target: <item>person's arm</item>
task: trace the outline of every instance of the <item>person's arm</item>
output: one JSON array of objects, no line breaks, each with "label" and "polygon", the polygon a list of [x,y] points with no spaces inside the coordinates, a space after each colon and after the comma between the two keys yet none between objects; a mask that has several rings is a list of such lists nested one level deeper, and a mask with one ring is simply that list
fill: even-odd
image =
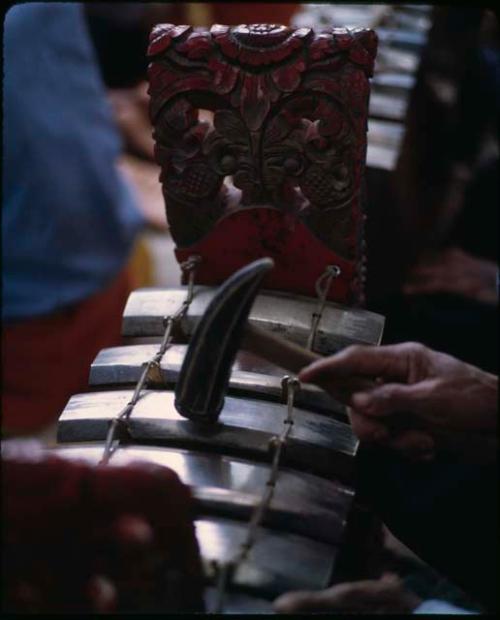
[{"label": "person's arm", "polygon": [[366,613],[370,614],[379,613],[416,614],[473,614],[478,612],[461,608],[442,600],[433,599],[423,600],[405,586],[399,577],[394,574],[386,573],[378,580],[364,580],[337,584],[327,589],[319,591],[300,591],[287,593],[277,598],[273,606],[275,611],[282,614],[311,613],[324,613],[337,611],[343,613]]},{"label": "person's arm", "polygon": [[431,459],[437,449],[444,449],[475,460],[490,460],[496,457],[497,440],[496,436],[498,403],[498,377],[443,353],[436,352],[418,343],[404,343],[381,347],[351,346],[331,357],[322,359],[303,369],[299,375],[300,381],[316,383],[348,406],[353,429],[360,440],[383,444],[416,458]]},{"label": "person's arm", "polygon": [[[144,80],[134,87],[109,90],[108,97],[112,107],[115,119],[124,140],[127,152],[139,158],[150,162],[154,162],[154,141],[152,137],[152,128],[148,110],[149,102],[149,96],[147,92],[147,84]],[[156,177],[159,174],[156,169]]]},{"label": "person's arm", "polygon": [[422,601],[418,596],[406,588],[396,574],[387,573],[377,580],[363,580],[338,584],[322,591],[302,591],[286,593],[275,600],[273,607],[277,613],[324,612],[337,611],[347,613],[395,613],[408,614],[418,607]]},{"label": "person's arm", "polygon": [[486,304],[496,304],[498,300],[498,267],[495,262],[471,255],[458,248],[448,248],[439,252],[423,255],[411,271],[403,288],[403,292],[407,295],[424,295],[440,293],[445,293],[457,295]]}]

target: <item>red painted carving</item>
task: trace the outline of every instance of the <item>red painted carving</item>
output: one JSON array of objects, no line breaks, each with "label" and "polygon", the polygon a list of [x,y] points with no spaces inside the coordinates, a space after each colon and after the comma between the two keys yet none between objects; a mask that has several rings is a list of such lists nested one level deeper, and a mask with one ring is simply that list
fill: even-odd
[{"label": "red painted carving", "polygon": [[[363,267],[361,190],[365,159],[369,78],[372,74],[377,41],[374,31],[337,29],[315,33],[309,28],[291,29],[284,26],[265,24],[231,27],[216,24],[208,31],[164,24],[154,27],[149,48],[151,109],[157,159],[162,169],[161,178],[171,232],[179,250],[178,255],[201,253],[201,242],[205,252],[216,247],[209,238],[229,214],[253,207],[277,209],[287,216],[282,221],[298,220],[332,259],[346,266],[343,276],[348,286],[340,286],[329,297],[348,304],[362,301],[362,273]],[[299,267],[296,282],[291,288],[278,280],[273,284],[277,288],[297,291],[312,288]],[[224,181],[228,176],[241,194],[236,204]],[[199,120],[199,108],[214,111],[213,124]],[[265,255],[265,243],[255,247],[255,257]],[[254,232],[237,226],[241,234]],[[317,260],[320,273],[326,267]],[[213,272],[222,274],[222,266]]]},{"label": "red painted carving", "polygon": [[[210,234],[206,236],[196,244],[196,253],[203,258],[196,271],[198,281],[206,285],[216,285],[233,273],[259,256],[267,256],[275,260],[275,267],[263,281],[263,288],[290,291],[309,296],[316,296],[315,286],[316,280],[322,275],[325,265],[336,264],[341,268],[341,276],[332,281],[331,299],[348,299],[355,268],[351,261],[342,259],[315,237],[301,221],[289,214],[270,208],[248,208],[231,214],[223,218]],[[193,252],[189,247],[174,250],[179,262],[186,261]]]}]

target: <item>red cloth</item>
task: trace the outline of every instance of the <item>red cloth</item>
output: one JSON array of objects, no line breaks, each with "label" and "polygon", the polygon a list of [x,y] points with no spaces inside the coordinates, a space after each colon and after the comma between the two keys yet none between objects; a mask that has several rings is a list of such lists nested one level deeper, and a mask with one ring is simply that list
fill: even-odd
[{"label": "red cloth", "polygon": [[126,269],[107,288],[84,301],[52,315],[4,324],[2,328],[2,431],[4,435],[38,432],[57,420],[71,395],[87,390],[90,365],[101,348],[119,345],[121,340],[121,319],[125,303],[131,290],[129,274]]}]

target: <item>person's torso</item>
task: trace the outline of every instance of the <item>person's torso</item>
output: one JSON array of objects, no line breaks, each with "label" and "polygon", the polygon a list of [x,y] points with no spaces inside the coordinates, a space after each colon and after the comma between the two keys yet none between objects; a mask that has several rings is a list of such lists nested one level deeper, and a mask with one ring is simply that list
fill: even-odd
[{"label": "person's torso", "polygon": [[2,239],[4,318],[17,318],[48,313],[60,307],[83,299],[106,285],[123,266],[138,228],[142,221],[130,190],[115,168],[121,146],[120,139],[114,124],[80,6],[75,4],[35,3],[14,6],[7,13],[4,26],[4,100]]}]

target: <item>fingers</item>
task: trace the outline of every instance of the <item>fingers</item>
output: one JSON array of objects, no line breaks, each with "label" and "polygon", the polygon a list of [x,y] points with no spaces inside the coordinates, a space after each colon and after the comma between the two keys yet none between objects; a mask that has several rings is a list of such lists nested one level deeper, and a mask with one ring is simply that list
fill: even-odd
[{"label": "fingers", "polygon": [[450,289],[450,283],[448,280],[435,277],[432,277],[426,280],[409,280],[403,287],[403,293],[407,295],[415,295],[432,294],[440,292],[445,292]]},{"label": "fingers", "polygon": [[443,256],[423,260],[418,263],[410,273],[403,287],[404,294],[416,294],[433,293],[445,290],[455,278],[452,277]]},{"label": "fingers", "polygon": [[410,428],[394,430],[391,426],[391,418],[384,418],[383,421],[363,415],[352,409],[348,409],[352,429],[354,433],[362,443],[369,444],[374,444],[397,451],[411,460],[426,461],[432,460],[435,456],[435,441],[431,435],[423,431]]},{"label": "fingers", "polygon": [[458,264],[460,265],[470,256],[458,248],[453,248],[448,248],[438,251],[429,251],[423,252],[419,259],[411,270],[410,273],[410,277],[414,274],[424,272],[428,270],[448,272],[453,266]]},{"label": "fingers", "polygon": [[118,595],[115,585],[107,577],[100,575],[93,575],[90,579],[87,585],[87,595],[92,611],[100,613],[110,613],[116,611],[118,600]]},{"label": "fingers", "polygon": [[323,592],[313,592],[301,591],[287,593],[279,597],[273,604],[273,608],[276,613],[281,613],[285,614],[290,613],[296,613],[302,611],[317,611],[327,609],[332,609],[332,605],[328,601]]},{"label": "fingers", "polygon": [[[434,459],[437,451],[459,454],[463,459],[478,463],[490,463],[496,459],[498,443],[496,434],[468,430],[456,430],[442,428],[430,420],[424,420],[424,415],[416,418],[406,414],[400,414],[396,411],[391,415],[385,413],[376,418],[376,408],[372,409],[370,415],[363,414],[360,409],[347,408],[353,433],[364,443],[376,444],[396,451],[413,460],[424,461],[430,461]],[[423,395],[422,402],[426,401]],[[413,408],[418,412],[418,407]]]},{"label": "fingers", "polygon": [[132,515],[127,514],[119,517],[114,523],[112,527],[112,534],[117,543],[125,548],[143,548],[149,546],[153,541],[154,536],[153,531],[150,525],[145,519]]},{"label": "fingers", "polygon": [[337,610],[354,612],[361,611],[376,612],[381,604],[392,602],[393,611],[402,611],[401,599],[403,594],[403,586],[397,575],[385,573],[379,580],[365,580],[338,584],[321,591],[308,591],[290,592],[276,599],[273,606],[275,611],[279,613],[316,612]]},{"label": "fingers", "polygon": [[389,432],[387,427],[383,422],[358,413],[354,410],[348,408],[348,414],[351,424],[352,430],[359,440],[365,443],[370,443],[372,442],[379,443],[389,438]]},{"label": "fingers", "polygon": [[425,379],[427,355],[427,349],[415,342],[383,347],[357,346],[349,347],[332,357],[319,360],[299,373],[300,380],[318,383],[335,397],[348,405],[348,412],[354,434],[364,443],[375,443],[397,451],[414,460],[432,460],[435,455],[435,441],[429,431],[421,429],[432,421],[437,379]]},{"label": "fingers", "polygon": [[116,612],[120,608],[127,607],[134,608],[149,600],[151,587],[157,578],[154,572],[154,531],[148,520],[141,516],[125,513],[116,518],[106,530],[106,538],[111,543],[103,560],[94,567],[95,572],[86,584],[86,594],[91,610],[100,613]]},{"label": "fingers", "polygon": [[379,347],[360,345],[349,346],[333,356],[321,359],[306,367],[299,374],[299,379],[304,382],[309,382],[321,385],[341,378],[364,377],[382,377],[386,379],[405,381],[408,375],[408,360],[410,355],[415,355],[417,351],[415,343],[402,343],[402,344],[383,346]]},{"label": "fingers", "polygon": [[423,294],[430,294],[442,292],[455,293],[459,293],[468,287],[468,279],[463,277],[457,278],[452,276],[449,272],[437,268],[435,269],[427,269],[416,272],[413,275],[403,286],[403,292],[408,295]]},{"label": "fingers", "polygon": [[338,609],[344,607],[350,596],[358,592],[362,593],[367,583],[369,588],[373,582],[360,582],[344,583],[335,585],[327,589],[319,591],[306,591],[290,592],[281,596],[274,602],[273,607],[276,612],[281,613],[294,613],[302,611],[322,611]]},{"label": "fingers", "polygon": [[457,248],[448,248],[448,249],[433,255],[423,257],[411,271],[403,288],[403,292],[408,295],[423,294],[429,294],[441,292],[458,294],[473,297],[477,296],[477,289],[481,290],[481,275],[487,263],[481,261]]},{"label": "fingers", "polygon": [[318,382],[319,385],[338,401],[347,405],[351,402],[352,394],[371,390],[374,386],[374,382],[372,379],[368,379],[356,377],[340,377],[339,379]]},{"label": "fingers", "polygon": [[421,431],[411,430],[398,433],[395,437],[381,442],[383,446],[389,448],[401,453],[409,459],[417,461],[432,461],[435,456],[435,442],[432,436]]},{"label": "fingers", "polygon": [[[394,450],[413,460],[426,461],[434,460],[436,448],[434,436],[428,431],[421,428],[425,425],[423,418],[428,417],[429,401],[432,395],[432,381],[425,381],[420,383],[408,385],[396,384],[386,384],[378,387],[369,392],[354,394],[351,401],[352,407],[350,415],[353,431],[361,441],[370,441]],[[368,425],[368,420],[378,422],[383,428]],[[366,432],[371,432],[367,438]]]},{"label": "fingers", "polygon": [[449,286],[450,276],[449,266],[448,265],[449,259],[447,250],[436,253],[430,253],[424,254],[410,272],[403,287],[403,293],[411,295],[442,292]]},{"label": "fingers", "polygon": [[359,413],[366,416],[384,417],[402,411],[418,415],[428,415],[432,407],[432,398],[436,381],[432,379],[408,385],[395,383],[389,383],[377,386],[368,391],[353,394],[350,405]]},{"label": "fingers", "polygon": [[379,581],[379,583],[390,584],[398,585],[402,585],[402,583],[400,578],[396,573],[389,571],[385,571],[382,575]]}]

